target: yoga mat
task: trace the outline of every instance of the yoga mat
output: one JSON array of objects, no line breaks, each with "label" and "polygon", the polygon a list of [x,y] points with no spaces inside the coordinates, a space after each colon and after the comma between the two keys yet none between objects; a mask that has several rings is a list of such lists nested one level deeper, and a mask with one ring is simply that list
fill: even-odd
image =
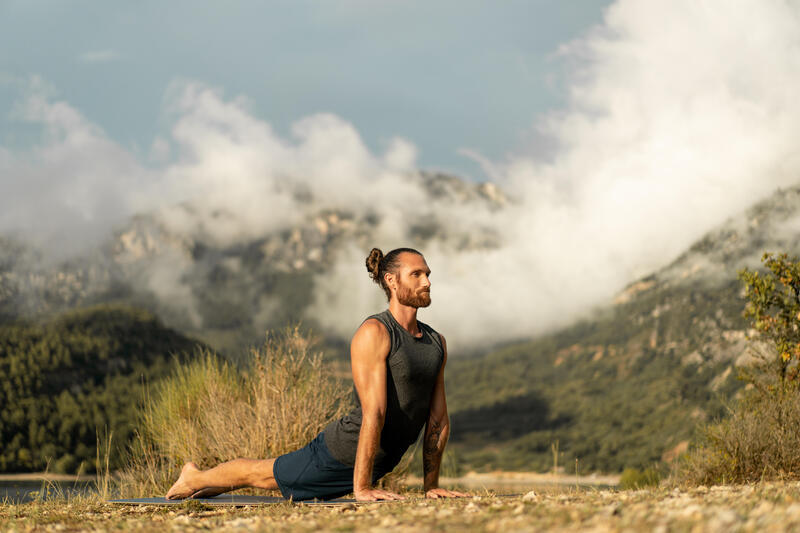
[{"label": "yoga mat", "polygon": [[[152,498],[137,498],[108,500],[108,503],[128,505],[147,505],[170,506],[181,505],[187,502],[195,501],[204,505],[215,506],[241,506],[270,505],[289,502],[289,500],[279,497],[236,495],[230,494],[224,494],[209,498],[189,498],[181,500],[170,500],[162,497]],[[350,504],[379,503],[384,502],[359,502],[353,499],[343,499],[337,499],[324,501],[320,500],[312,500],[293,502],[297,504],[310,505],[335,506]]]}]

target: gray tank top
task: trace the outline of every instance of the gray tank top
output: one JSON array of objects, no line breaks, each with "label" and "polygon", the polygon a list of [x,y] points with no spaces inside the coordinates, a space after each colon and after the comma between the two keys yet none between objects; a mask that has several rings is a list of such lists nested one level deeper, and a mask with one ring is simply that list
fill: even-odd
[{"label": "gray tank top", "polygon": [[[397,322],[388,310],[368,318],[378,319],[386,328],[391,338],[391,346],[387,361],[387,407],[379,447],[375,459],[375,464],[390,469],[398,462],[409,446],[415,442],[428,418],[433,391],[443,360],[444,352],[439,334],[427,325],[417,321],[423,336],[415,338]],[[323,430],[325,442],[333,457],[345,465],[354,466],[362,416],[360,401],[354,386],[353,394],[355,406],[349,414],[332,422]]]}]

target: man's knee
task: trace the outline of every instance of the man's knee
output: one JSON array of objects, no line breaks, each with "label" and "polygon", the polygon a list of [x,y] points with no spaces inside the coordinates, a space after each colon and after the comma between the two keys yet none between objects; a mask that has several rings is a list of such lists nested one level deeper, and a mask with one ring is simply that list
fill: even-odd
[{"label": "man's knee", "polygon": [[268,459],[264,460],[258,460],[256,464],[253,465],[251,484],[256,487],[268,489],[274,489],[278,488],[277,483],[274,477],[274,459]]}]

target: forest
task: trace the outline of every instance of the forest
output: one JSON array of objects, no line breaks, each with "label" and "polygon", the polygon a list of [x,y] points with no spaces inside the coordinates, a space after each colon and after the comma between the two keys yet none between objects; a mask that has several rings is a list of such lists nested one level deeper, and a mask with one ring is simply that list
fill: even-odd
[{"label": "forest", "polygon": [[120,466],[123,450],[136,428],[137,408],[143,400],[149,383],[168,374],[175,361],[191,357],[198,343],[164,326],[149,312],[122,306],[104,305],[70,312],[35,322],[19,322],[0,325],[0,472],[50,471],[59,473],[94,472],[98,438],[112,437],[111,468]]}]

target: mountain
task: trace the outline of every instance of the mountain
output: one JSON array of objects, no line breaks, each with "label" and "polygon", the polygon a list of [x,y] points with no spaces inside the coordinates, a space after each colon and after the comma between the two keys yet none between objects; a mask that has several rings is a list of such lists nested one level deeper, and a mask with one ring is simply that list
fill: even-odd
[{"label": "mountain", "polygon": [[724,415],[726,403],[743,384],[737,379],[738,369],[749,361],[747,326],[742,317],[745,301],[736,274],[742,267],[757,268],[764,251],[800,253],[800,187],[778,191],[706,234],[670,264],[631,284],[593,318],[536,339],[505,346],[482,357],[453,361],[447,378],[453,424],[452,443],[456,454],[468,468],[546,470],[554,465],[554,445],[560,450],[559,463],[570,471],[576,466],[587,471],[620,471],[626,467],[646,467],[675,456],[693,436],[698,423]]},{"label": "mountain", "polygon": [[[334,256],[349,245],[367,251],[375,244],[375,229],[386,215],[374,208],[356,210],[332,207],[306,190],[295,191],[298,212],[295,219],[260,230],[246,226],[236,213],[206,209],[188,202],[159,212],[140,214],[115,231],[114,236],[89,254],[54,264],[47,262],[42,253],[12,239],[0,237],[0,321],[61,311],[75,307],[113,301],[150,309],[170,326],[206,341],[229,354],[261,341],[265,330],[302,320],[306,326],[321,330],[306,311],[312,303],[315,280],[335,263]],[[421,248],[433,239],[462,250],[497,246],[499,238],[491,228],[457,227],[444,232],[446,214],[436,207],[446,205],[477,206],[491,210],[502,209],[509,201],[493,183],[473,184],[444,173],[411,173],[408,179],[426,199],[427,215],[404,228],[403,240]]]}]

